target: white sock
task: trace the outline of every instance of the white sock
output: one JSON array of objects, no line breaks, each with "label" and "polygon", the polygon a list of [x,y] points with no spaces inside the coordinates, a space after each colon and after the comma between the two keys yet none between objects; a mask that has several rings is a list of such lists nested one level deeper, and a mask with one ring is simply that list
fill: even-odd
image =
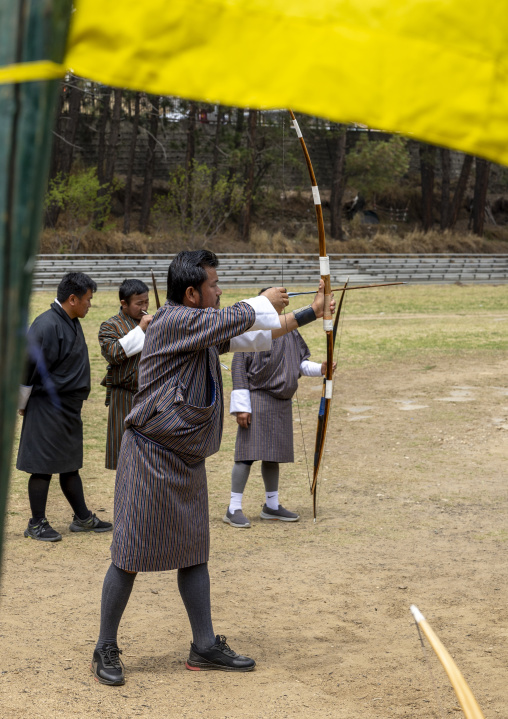
[{"label": "white sock", "polygon": [[265,492],[266,503],[267,507],[274,510],[278,509],[279,504],[278,497],[278,491],[274,491],[276,492]]},{"label": "white sock", "polygon": [[231,492],[231,496],[229,508],[230,513],[235,513],[233,512],[239,509],[242,510],[242,503],[243,493]]}]

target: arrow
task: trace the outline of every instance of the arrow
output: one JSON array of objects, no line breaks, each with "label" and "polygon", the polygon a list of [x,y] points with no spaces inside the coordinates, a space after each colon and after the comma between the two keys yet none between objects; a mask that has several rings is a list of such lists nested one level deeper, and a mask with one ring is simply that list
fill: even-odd
[{"label": "arrow", "polygon": [[[389,283],[373,284],[367,285],[349,286],[345,286],[338,288],[331,289],[332,292],[341,291],[347,291],[360,289],[389,286],[406,284],[406,282],[393,282]],[[288,296],[291,297],[299,296],[300,295],[315,294],[315,291],[307,291],[303,292],[288,292]]]}]

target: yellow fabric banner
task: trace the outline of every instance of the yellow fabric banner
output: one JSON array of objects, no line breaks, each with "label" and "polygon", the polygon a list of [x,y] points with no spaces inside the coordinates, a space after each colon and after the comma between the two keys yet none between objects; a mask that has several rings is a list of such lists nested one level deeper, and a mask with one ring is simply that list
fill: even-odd
[{"label": "yellow fabric banner", "polygon": [[487,3],[476,0],[255,0],[76,0],[66,63],[76,74],[110,85],[225,104],[262,108],[288,108],[338,121],[363,123],[375,128],[405,134],[508,164],[508,0]]},{"label": "yellow fabric banner", "polygon": [[44,80],[59,79],[64,78],[66,71],[66,67],[51,61],[37,61],[9,65],[0,67],[0,84],[11,84],[23,82],[28,82]]}]

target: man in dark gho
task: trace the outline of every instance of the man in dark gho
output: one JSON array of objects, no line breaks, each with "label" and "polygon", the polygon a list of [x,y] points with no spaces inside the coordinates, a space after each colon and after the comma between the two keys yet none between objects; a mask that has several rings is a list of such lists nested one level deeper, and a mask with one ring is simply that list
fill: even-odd
[{"label": "man in dark gho", "polygon": [[19,412],[23,418],[16,468],[30,474],[28,492],[32,516],[24,533],[25,537],[41,541],[54,542],[61,540],[61,536],[49,523],[46,517],[46,506],[51,476],[59,473],[61,488],[74,513],[69,529],[73,532],[106,532],[112,529],[112,523],[100,521],[86,506],[79,469],[83,466],[83,428],[80,409],[90,393],[90,366],[87,347],[79,320],[85,317],[91,305],[91,298],[97,288],[95,282],[84,273],[70,273],[64,276],[57,289],[57,297],[48,310],[36,318],[29,329],[27,337],[28,358],[24,376],[24,383],[20,389]]},{"label": "man in dark gho", "polygon": [[124,420],[132,409],[134,395],[138,389],[138,368],[147,328],[153,318],[148,312],[149,298],[147,285],[138,279],[125,279],[119,289],[120,309],[118,313],[101,324],[98,337],[102,355],[108,363],[106,375],[101,384],[106,387],[105,405],[109,407],[107,434],[105,468],[116,469],[124,428]]},{"label": "man in dark gho", "polygon": [[[96,680],[104,684],[121,685],[125,680],[117,639],[118,628],[131,593],[137,572],[177,570],[178,587],[191,625],[193,639],[186,667],[191,670],[251,671],[255,660],[232,651],[223,635],[215,635],[212,623],[208,566],[209,552],[209,518],[205,459],[219,450],[223,426],[223,391],[219,354],[231,351],[259,351],[270,347],[273,336],[285,335],[286,329],[278,314],[290,302],[284,288],[271,288],[262,295],[221,309],[217,270],[219,260],[213,253],[201,250],[180,253],[169,266],[167,301],[156,313],[147,329],[139,367],[138,390],[132,411],[126,418],[116,477],[112,562],[105,576],[102,596],[100,632],[91,667]],[[289,319],[288,330],[294,329]]]}]

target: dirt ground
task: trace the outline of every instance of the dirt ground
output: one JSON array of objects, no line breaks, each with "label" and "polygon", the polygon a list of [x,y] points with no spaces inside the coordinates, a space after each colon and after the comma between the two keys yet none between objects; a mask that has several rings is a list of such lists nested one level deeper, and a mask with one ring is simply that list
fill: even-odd
[{"label": "dirt ground", "polygon": [[[424,366],[416,359],[342,371],[336,385],[332,419],[319,493],[318,522],[313,524],[300,425],[311,464],[316,401],[321,383],[309,377],[302,380],[294,415],[296,462],[282,471],[281,501],[302,514],[298,524],[269,523],[259,519],[262,485],[257,464],[248,483],[244,509],[254,523],[250,530],[237,530],[223,524],[236,424],[227,416],[222,450],[208,462],[212,547],[210,565],[215,632],[226,635],[233,648],[257,659],[256,671],[242,675],[185,671],[190,633],[173,572],[139,575],[119,632],[127,679],[124,687],[106,687],[94,682],[88,666],[97,636],[102,579],[109,564],[110,535],[74,535],[69,532],[70,513],[56,483],[51,489],[49,521],[63,533],[63,541],[52,546],[23,539],[28,513],[23,479],[14,477],[7,525],[1,595],[0,719],[105,717],[258,718],[332,717],[340,719],[462,716],[446,677],[428,645],[423,650],[408,606],[416,603],[448,649],[470,685],[486,717],[508,716],[508,621],[506,609],[507,561],[508,360],[495,353],[490,361],[470,353]],[[86,490],[101,518],[112,519],[114,472],[88,473],[83,469]]]}]

